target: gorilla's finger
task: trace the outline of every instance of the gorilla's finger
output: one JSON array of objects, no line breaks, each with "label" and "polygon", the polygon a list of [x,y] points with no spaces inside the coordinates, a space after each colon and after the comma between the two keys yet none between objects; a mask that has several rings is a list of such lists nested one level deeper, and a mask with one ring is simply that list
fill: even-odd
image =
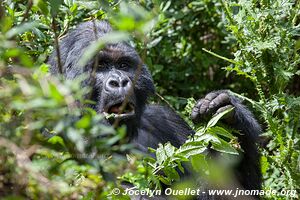
[{"label": "gorilla's finger", "polygon": [[209,101],[205,99],[200,99],[196,104],[193,109],[191,114],[191,118],[194,123],[196,123],[200,122],[201,116],[202,115],[206,114],[207,108],[208,110]]},{"label": "gorilla's finger", "polygon": [[199,99],[194,107],[193,107],[191,115],[191,118],[194,123],[198,123],[200,121],[200,117],[199,110],[204,100],[205,99],[200,99],[200,101]]},{"label": "gorilla's finger", "polygon": [[217,109],[228,104],[230,104],[230,99],[229,95],[225,93],[222,93],[220,94],[210,102],[208,110],[209,112],[213,112]]},{"label": "gorilla's finger", "polygon": [[210,101],[205,99],[204,99],[202,104],[199,110],[199,113],[202,115],[207,113],[209,107]]},{"label": "gorilla's finger", "polygon": [[200,116],[198,110],[194,110],[194,108],[191,114],[191,118],[194,123],[198,123],[200,120]]},{"label": "gorilla's finger", "polygon": [[205,99],[202,99],[198,100],[194,107],[195,108],[197,108],[199,110],[204,100]]},{"label": "gorilla's finger", "polygon": [[215,92],[212,92],[208,94],[205,96],[205,99],[211,101],[218,96],[219,93]]}]

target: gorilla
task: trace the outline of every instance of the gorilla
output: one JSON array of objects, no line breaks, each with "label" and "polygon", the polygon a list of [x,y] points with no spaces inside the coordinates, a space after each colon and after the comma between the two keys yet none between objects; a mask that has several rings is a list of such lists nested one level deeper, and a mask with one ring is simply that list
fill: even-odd
[{"label": "gorilla", "polygon": [[[153,148],[157,148],[159,143],[164,143],[169,142],[174,146],[178,147],[186,141],[187,137],[195,133],[184,120],[170,108],[158,105],[146,105],[149,96],[154,94],[155,90],[152,78],[147,68],[133,47],[125,42],[111,43],[107,44],[100,52],[83,67],[78,63],[86,48],[93,42],[112,31],[110,24],[106,21],[90,21],[82,23],[75,29],[69,32],[59,43],[60,61],[60,65],[58,64],[57,53],[55,50],[49,58],[50,71],[54,75],[59,73],[61,68],[62,74],[68,79],[73,79],[84,73],[89,74],[89,76],[83,84],[88,84],[93,89],[89,98],[94,101],[93,109],[100,114],[109,115],[113,114],[113,119],[108,122],[112,125],[118,122],[127,126],[127,134],[130,141],[133,144],[140,150],[147,153],[149,147]],[[245,189],[252,190],[260,189],[261,181],[261,177],[259,163],[259,155],[256,144],[261,128],[251,113],[241,102],[238,98],[232,95],[226,90],[220,90],[211,92],[197,102],[192,111],[191,118],[194,123],[198,123],[212,114],[217,113],[228,107],[234,107],[230,117],[224,121],[231,127],[241,132],[238,136],[239,142],[243,150],[242,157],[238,165],[234,170],[235,174],[240,186]],[[209,199],[209,197],[204,197],[200,199]]]}]

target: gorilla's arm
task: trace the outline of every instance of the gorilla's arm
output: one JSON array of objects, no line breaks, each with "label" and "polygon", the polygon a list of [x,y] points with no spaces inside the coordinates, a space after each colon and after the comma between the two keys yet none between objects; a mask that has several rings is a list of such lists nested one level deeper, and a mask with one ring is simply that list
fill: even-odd
[{"label": "gorilla's arm", "polygon": [[261,128],[251,112],[244,106],[238,98],[230,94],[230,92],[225,90],[219,90],[208,94],[202,99],[198,101],[193,109],[191,116],[194,123],[197,123],[206,119],[215,113],[219,113],[230,107],[234,107],[233,111],[222,120],[233,128],[240,131],[240,135],[237,135],[241,146],[244,151],[241,161],[237,167],[236,172],[237,177],[242,186],[246,189],[260,189],[261,181],[261,176],[259,160],[259,155],[256,144],[258,139],[258,137],[261,132]]}]

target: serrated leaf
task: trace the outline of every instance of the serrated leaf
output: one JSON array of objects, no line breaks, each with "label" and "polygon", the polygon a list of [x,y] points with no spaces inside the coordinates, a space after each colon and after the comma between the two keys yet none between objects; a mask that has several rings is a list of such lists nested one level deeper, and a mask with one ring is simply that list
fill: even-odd
[{"label": "serrated leaf", "polygon": [[201,142],[197,142],[194,141],[186,143],[179,148],[177,152],[179,154],[180,154],[186,158],[188,158],[193,155],[195,155],[203,153],[207,148],[207,147],[203,145],[205,143]]},{"label": "serrated leaf", "polygon": [[175,147],[173,146],[169,143],[169,142],[165,144],[164,147],[165,152],[167,157],[172,157],[173,156],[175,151]]},{"label": "serrated leaf", "polygon": [[219,139],[220,143],[216,143],[212,142],[212,146],[211,148],[217,151],[221,152],[235,155],[239,155],[239,152],[228,143],[225,141],[221,139]]},{"label": "serrated leaf", "polygon": [[157,163],[160,165],[165,161],[167,157],[165,153],[164,148],[162,144],[159,144],[159,146],[156,150],[156,155]]}]

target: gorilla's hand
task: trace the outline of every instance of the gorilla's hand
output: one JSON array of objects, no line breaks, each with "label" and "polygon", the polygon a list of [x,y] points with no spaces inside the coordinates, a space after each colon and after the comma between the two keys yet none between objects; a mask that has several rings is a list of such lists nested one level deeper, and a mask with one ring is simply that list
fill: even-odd
[{"label": "gorilla's hand", "polygon": [[[222,112],[230,108],[235,107],[233,101],[231,100],[235,97],[230,96],[228,92],[229,91],[221,90],[220,91],[216,91],[209,93],[203,98],[197,101],[197,102],[192,111],[191,118],[194,123],[198,123],[205,120],[210,118],[211,116]],[[235,123],[234,114],[234,110],[224,116],[223,118],[226,122],[230,124],[234,124]]]}]

